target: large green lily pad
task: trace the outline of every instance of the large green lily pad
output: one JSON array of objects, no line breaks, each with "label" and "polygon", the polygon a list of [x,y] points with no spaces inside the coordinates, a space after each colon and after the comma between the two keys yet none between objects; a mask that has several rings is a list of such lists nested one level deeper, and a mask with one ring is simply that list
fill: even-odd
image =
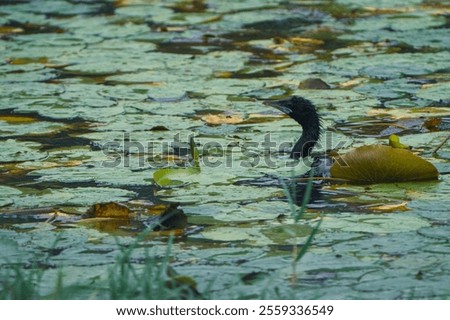
[{"label": "large green lily pad", "polygon": [[392,182],[416,181],[427,180],[436,180],[439,174],[436,168],[429,162],[417,156],[408,150],[394,148],[387,146],[379,145],[361,146],[360,147],[338,158],[330,169],[332,178],[371,183]]}]

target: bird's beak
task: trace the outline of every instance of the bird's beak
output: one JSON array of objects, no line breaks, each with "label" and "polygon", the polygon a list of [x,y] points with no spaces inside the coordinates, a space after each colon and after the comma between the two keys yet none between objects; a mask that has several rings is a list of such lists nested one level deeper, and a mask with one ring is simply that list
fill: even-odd
[{"label": "bird's beak", "polygon": [[276,100],[270,101],[272,100],[266,100],[268,101],[264,101],[263,104],[273,107],[279,110],[288,115],[292,112],[290,108],[284,106],[280,103],[281,102]]}]

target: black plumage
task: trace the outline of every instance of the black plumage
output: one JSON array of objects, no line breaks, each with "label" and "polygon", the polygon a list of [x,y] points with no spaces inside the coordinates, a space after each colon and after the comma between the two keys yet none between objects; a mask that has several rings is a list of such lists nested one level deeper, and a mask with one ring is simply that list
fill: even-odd
[{"label": "black plumage", "polygon": [[312,102],[304,98],[297,96],[293,96],[287,99],[272,101],[266,101],[265,104],[276,108],[290,116],[294,120],[302,126],[302,134],[294,146],[289,157],[296,159],[307,157],[311,154],[313,148],[320,138],[322,125],[321,124],[321,119],[315,107]]}]

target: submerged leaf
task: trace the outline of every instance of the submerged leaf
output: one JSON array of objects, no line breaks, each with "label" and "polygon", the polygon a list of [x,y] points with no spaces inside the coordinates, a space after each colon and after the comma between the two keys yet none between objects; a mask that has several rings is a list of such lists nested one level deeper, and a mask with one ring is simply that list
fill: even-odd
[{"label": "submerged leaf", "polygon": [[404,149],[399,149],[381,145],[371,145],[360,147],[338,158],[334,163],[330,171],[332,177],[346,180],[373,183],[390,182],[416,181],[427,180],[434,180],[438,178],[438,172],[434,165],[409,151]]}]

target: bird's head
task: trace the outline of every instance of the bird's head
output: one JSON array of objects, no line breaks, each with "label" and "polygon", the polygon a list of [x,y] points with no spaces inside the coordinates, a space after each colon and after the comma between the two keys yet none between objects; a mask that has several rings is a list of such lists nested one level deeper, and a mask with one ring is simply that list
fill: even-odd
[{"label": "bird's head", "polygon": [[303,129],[302,135],[295,145],[291,152],[291,157],[294,158],[306,157],[310,154],[312,149],[320,138],[321,130],[321,121],[320,117],[311,101],[298,96],[293,96],[286,99],[274,101],[265,101],[264,104],[269,105],[276,108],[290,116],[290,117],[301,125]]},{"label": "bird's head", "polygon": [[281,100],[269,101],[265,101],[264,104],[274,107],[279,110],[288,115],[293,119],[297,121],[300,125],[305,126],[309,124],[318,124],[317,121],[320,121],[318,114],[315,107],[312,102],[304,98],[297,96],[293,96],[286,99]]}]

